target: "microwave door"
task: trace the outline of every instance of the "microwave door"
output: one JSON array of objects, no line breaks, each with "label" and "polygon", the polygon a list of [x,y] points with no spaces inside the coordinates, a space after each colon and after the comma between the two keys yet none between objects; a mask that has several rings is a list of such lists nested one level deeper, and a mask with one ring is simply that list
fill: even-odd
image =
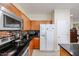
[{"label": "microwave door", "polygon": [[11,27],[9,28],[21,27],[21,22],[13,18],[6,15],[4,15],[4,27]]}]

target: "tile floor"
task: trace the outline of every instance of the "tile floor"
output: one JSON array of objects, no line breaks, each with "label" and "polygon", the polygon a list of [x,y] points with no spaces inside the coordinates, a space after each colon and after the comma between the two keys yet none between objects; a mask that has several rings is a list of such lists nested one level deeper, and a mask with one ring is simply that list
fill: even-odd
[{"label": "tile floor", "polygon": [[60,52],[59,54],[59,51],[48,51],[50,52],[46,51],[41,51],[38,49],[34,49],[32,55],[33,56],[59,56]]}]

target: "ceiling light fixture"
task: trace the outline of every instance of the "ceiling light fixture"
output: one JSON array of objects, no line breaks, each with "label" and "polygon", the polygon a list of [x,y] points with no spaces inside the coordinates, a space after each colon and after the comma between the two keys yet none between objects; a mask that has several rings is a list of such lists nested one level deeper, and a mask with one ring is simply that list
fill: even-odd
[{"label": "ceiling light fixture", "polygon": [[73,15],[74,14],[69,15],[72,17]]}]

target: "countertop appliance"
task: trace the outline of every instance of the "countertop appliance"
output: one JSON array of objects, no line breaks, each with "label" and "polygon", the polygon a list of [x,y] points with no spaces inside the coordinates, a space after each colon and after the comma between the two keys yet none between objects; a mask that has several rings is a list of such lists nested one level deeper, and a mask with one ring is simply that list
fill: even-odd
[{"label": "countertop appliance", "polygon": [[55,35],[55,25],[53,24],[41,24],[40,27],[40,50],[45,51],[54,51],[55,49],[56,44]]},{"label": "countertop appliance", "polygon": [[22,22],[21,18],[16,16],[16,15],[9,12],[7,12],[9,11],[4,8],[0,8],[0,30],[21,30],[22,28]]}]

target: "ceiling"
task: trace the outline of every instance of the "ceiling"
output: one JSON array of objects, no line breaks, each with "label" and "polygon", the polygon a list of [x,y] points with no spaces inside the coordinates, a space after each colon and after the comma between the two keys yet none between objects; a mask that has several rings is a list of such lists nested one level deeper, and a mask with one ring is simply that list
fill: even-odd
[{"label": "ceiling", "polygon": [[35,12],[35,14],[39,13],[37,14],[42,13],[47,14],[52,12],[54,9],[59,8],[69,8],[70,9],[70,13],[74,16],[70,17],[78,21],[79,17],[79,3],[14,3],[14,5],[24,13],[27,15],[28,14],[34,14]]}]

